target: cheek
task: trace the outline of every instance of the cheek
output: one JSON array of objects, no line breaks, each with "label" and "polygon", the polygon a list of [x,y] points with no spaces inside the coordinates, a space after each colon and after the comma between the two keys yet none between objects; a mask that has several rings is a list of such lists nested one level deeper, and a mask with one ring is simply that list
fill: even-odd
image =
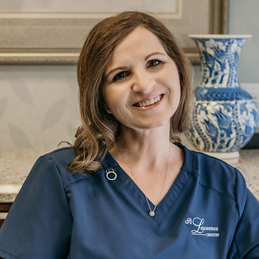
[{"label": "cheek", "polygon": [[116,85],[109,85],[106,89],[105,87],[103,92],[104,94],[104,100],[108,103],[114,102],[119,100],[120,101],[121,99],[121,103],[124,99],[124,101],[128,98],[129,94],[128,86],[126,84],[122,84],[118,85],[118,84]]},{"label": "cheek", "polygon": [[175,74],[174,74],[171,79],[171,88],[173,92],[174,90],[174,92],[179,99],[181,94],[181,89],[180,80],[178,74],[179,73]]},{"label": "cheek", "polygon": [[107,106],[109,106],[112,102],[113,104],[113,95],[114,97],[113,92],[111,89],[106,89],[108,88],[104,89],[103,94],[104,96],[104,100]]},{"label": "cheek", "polygon": [[111,88],[104,91],[104,100],[108,108],[111,110],[117,109],[123,105],[124,99],[125,96],[119,91]]},{"label": "cheek", "polygon": [[163,69],[163,74],[161,76],[166,84],[169,88],[174,88],[175,90],[179,88],[180,88],[180,80],[178,71],[174,65],[175,64],[170,64],[164,71]]},{"label": "cheek", "polygon": [[172,76],[168,77],[166,77],[163,79],[163,83],[167,88],[170,93],[174,95],[175,95],[175,97],[179,96],[181,91],[181,87],[180,84],[179,79],[176,75],[176,77]]}]

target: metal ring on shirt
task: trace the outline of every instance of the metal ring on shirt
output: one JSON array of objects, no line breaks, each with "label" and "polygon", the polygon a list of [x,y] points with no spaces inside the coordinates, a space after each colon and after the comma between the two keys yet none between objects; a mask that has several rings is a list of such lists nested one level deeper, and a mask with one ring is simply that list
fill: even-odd
[{"label": "metal ring on shirt", "polygon": [[112,169],[110,171],[106,170],[106,178],[111,181],[112,181],[116,180],[117,176],[116,172]]}]

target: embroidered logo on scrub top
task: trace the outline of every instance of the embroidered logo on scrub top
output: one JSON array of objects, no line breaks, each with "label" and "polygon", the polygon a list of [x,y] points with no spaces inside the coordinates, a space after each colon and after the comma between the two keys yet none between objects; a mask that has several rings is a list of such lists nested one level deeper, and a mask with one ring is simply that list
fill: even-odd
[{"label": "embroidered logo on scrub top", "polygon": [[203,218],[195,217],[193,218],[188,218],[185,220],[185,224],[187,225],[191,225],[193,228],[191,231],[191,235],[201,236],[210,237],[219,237],[219,231],[218,227],[211,227],[204,225],[205,221],[205,219]]}]

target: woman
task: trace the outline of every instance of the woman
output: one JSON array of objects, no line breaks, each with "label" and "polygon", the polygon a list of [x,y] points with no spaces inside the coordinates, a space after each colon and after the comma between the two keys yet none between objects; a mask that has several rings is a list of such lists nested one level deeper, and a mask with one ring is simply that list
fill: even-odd
[{"label": "woman", "polygon": [[96,25],[87,37],[78,62],[78,78],[80,90],[80,104],[82,124],[77,133],[74,147],[59,149],[38,159],[17,198],[0,232],[0,256],[4,258],[91,258],[156,259],[179,258],[191,259],[224,258],[259,258],[259,203],[247,189],[242,175],[234,168],[221,161],[203,154],[190,151],[179,143],[177,135],[187,129],[191,102],[191,77],[188,63],[172,35],[161,22],[149,15],[138,12],[124,12],[114,17],[108,18]]}]

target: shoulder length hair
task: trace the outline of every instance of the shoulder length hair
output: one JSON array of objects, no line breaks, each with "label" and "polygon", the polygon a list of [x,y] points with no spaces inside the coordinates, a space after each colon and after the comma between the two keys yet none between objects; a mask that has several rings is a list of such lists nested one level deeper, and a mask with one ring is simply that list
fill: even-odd
[{"label": "shoulder length hair", "polygon": [[108,63],[116,46],[138,26],[142,26],[158,37],[167,53],[177,66],[180,80],[181,90],[181,95],[178,107],[171,119],[170,139],[173,141],[180,141],[178,134],[183,132],[188,129],[188,125],[192,101],[192,91],[191,82],[192,78],[191,71],[191,67],[181,47],[180,47],[171,33],[162,22],[150,15],[145,13],[134,11],[127,11],[105,19],[92,28],[88,35],[84,44],[78,60],[77,72],[79,88],[79,94],[80,110],[82,125],[78,128],[74,145],[76,156],[74,160],[67,165],[67,169],[71,170],[72,172],[85,171],[92,173],[97,171],[101,167],[101,162],[108,150],[112,148],[118,136],[120,124],[112,115],[106,112],[104,103],[103,94],[104,75]]}]

